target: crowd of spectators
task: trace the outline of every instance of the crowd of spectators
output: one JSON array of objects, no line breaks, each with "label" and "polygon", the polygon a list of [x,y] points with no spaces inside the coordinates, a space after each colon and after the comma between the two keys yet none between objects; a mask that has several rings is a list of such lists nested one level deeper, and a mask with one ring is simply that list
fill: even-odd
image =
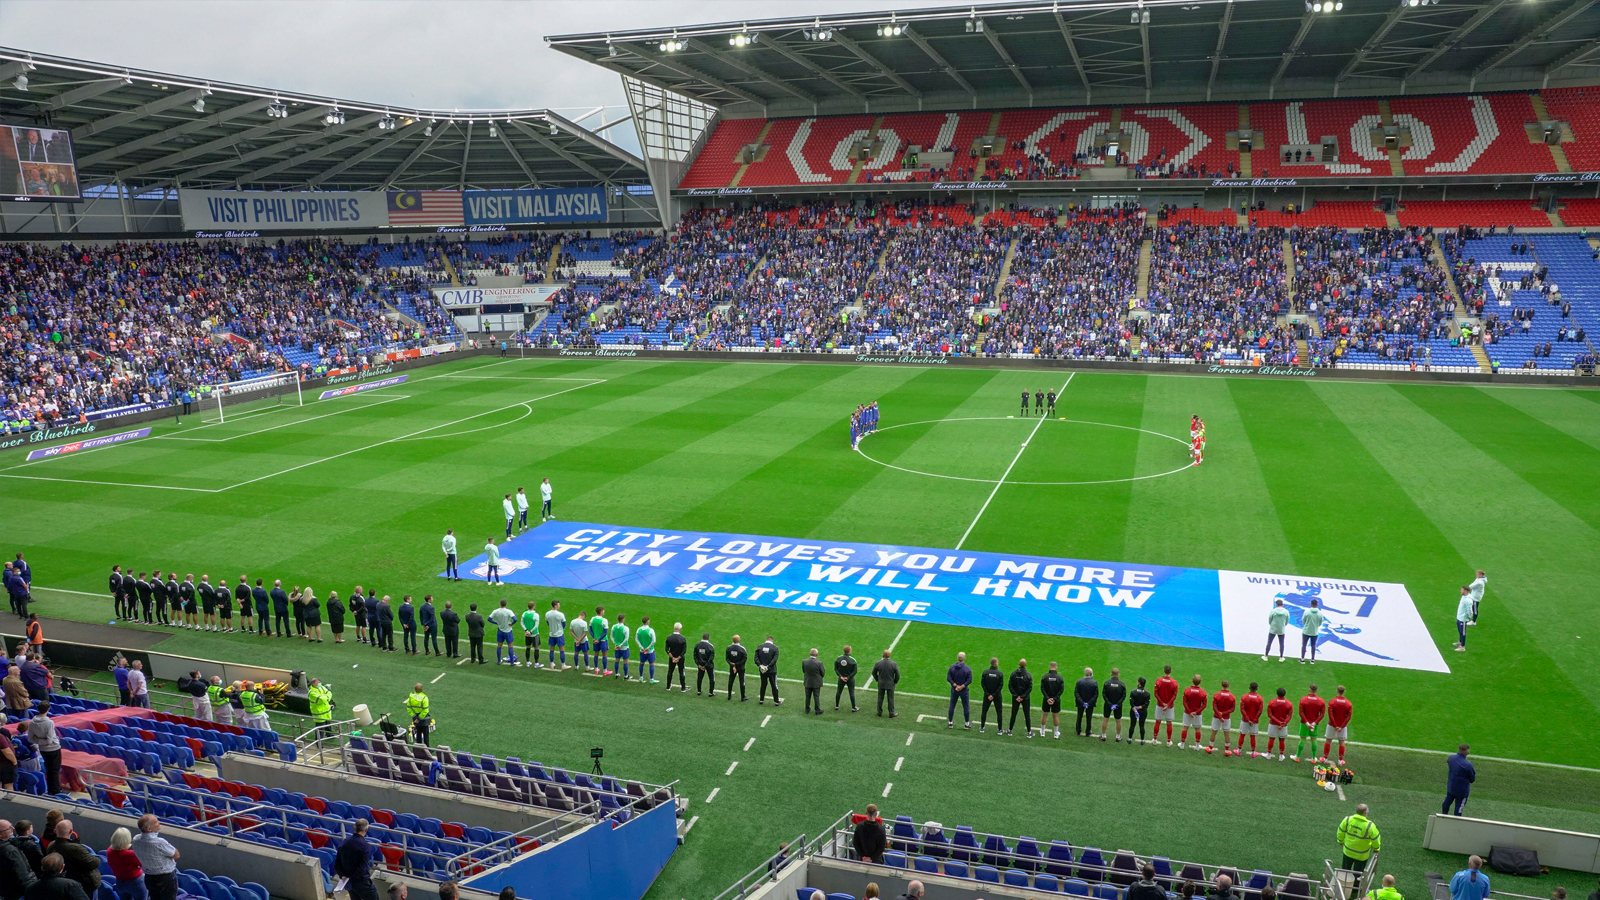
[{"label": "crowd of spectators", "polygon": [[1323,337],[1332,341],[1330,361],[1336,363],[1354,350],[1383,361],[1403,362],[1430,358],[1429,342],[1451,339],[1457,307],[1441,269],[1431,260],[1432,235],[1422,228],[1370,228],[1354,233],[1327,226],[1290,231],[1296,268],[1297,308],[1316,319]]},{"label": "crowd of spectators", "polygon": [[[367,349],[425,341],[448,325],[426,297],[424,277],[414,272],[379,267],[374,246],[321,239],[263,244],[176,242],[123,243],[95,246],[12,244],[0,245],[0,283],[7,285],[0,320],[0,412],[9,431],[84,420],[93,411],[133,404],[164,402],[186,389],[280,371],[301,369],[308,375],[348,362]],[[415,328],[388,314],[383,299],[415,295],[425,322]]]},{"label": "crowd of spectators", "polygon": [[1153,241],[1146,306],[1149,316],[1143,327],[1143,355],[1161,359],[1184,358],[1206,363],[1252,355],[1263,355],[1267,362],[1286,362],[1294,347],[1295,335],[1278,325],[1278,317],[1289,310],[1283,255],[1284,230],[1277,228],[1238,229],[1202,227],[1184,223],[1158,230]]}]

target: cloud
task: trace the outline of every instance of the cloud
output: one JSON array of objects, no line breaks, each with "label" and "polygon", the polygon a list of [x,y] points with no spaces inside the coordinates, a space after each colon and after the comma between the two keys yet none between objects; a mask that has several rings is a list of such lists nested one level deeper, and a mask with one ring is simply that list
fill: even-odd
[{"label": "cloud", "polygon": [[510,2],[385,0],[317,0],[240,0],[202,3],[189,0],[0,0],[0,32],[14,48],[188,76],[330,96],[353,101],[442,109],[556,108],[574,113],[602,105],[625,105],[619,76],[549,48],[545,35],[680,25],[747,17],[792,16],[895,8],[905,5],[880,2],[681,2],[677,0],[607,0]]}]

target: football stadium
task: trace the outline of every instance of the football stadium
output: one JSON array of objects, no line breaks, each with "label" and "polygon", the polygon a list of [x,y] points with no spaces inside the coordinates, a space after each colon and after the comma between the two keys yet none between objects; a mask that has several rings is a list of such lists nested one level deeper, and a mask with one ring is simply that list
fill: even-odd
[{"label": "football stadium", "polygon": [[821,14],[761,6],[755,19],[542,36],[627,98],[618,115],[402,107],[0,47],[0,549],[10,610],[0,627],[6,726],[0,734],[0,893],[4,900],[641,900],[964,900],[1066,896],[1099,900],[1595,900],[1600,863],[1600,386],[1592,328],[1600,325],[1600,186],[1600,6],[1592,0],[1055,0]]}]

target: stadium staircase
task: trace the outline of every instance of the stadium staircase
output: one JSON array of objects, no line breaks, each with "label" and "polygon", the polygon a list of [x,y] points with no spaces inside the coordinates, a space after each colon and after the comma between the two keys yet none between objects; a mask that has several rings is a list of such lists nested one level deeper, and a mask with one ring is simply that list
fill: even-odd
[{"label": "stadium staircase", "polygon": [[1296,295],[1295,283],[1296,267],[1294,248],[1292,242],[1289,237],[1285,236],[1282,241],[1282,249],[1285,273],[1285,289],[1291,301],[1291,308],[1293,308]]},{"label": "stadium staircase", "polygon": [[767,137],[773,126],[775,120],[767,119],[753,142],[760,147],[755,158],[748,162],[740,164],[737,170],[729,182],[728,186],[735,187],[739,185],[751,165],[763,161],[770,149],[766,144]]},{"label": "stadium staircase", "polygon": [[1386,227],[1393,229],[1399,229],[1401,225],[1396,211],[1391,210],[1384,213]]},{"label": "stadium staircase", "polygon": [[[1560,172],[1572,172],[1571,166],[1564,149],[1559,144],[1547,145],[1559,173]],[[1549,121],[1553,118],[1549,113],[1542,97],[1537,91],[1529,94],[1530,101],[1538,121],[1543,122]],[[1552,213],[1552,223],[1559,227],[1562,225]]]},{"label": "stadium staircase", "polygon": [[1310,366],[1311,359],[1309,343],[1305,338],[1297,338],[1296,343],[1299,364],[1303,366]]},{"label": "stadium staircase", "polygon": [[[852,170],[845,183],[854,184],[858,183],[864,166],[868,160],[861,158],[859,153],[852,166]],[[879,115],[875,119],[866,136],[865,140],[869,147],[877,138],[884,121],[885,116]]]},{"label": "stadium staircase", "polygon": [[1001,297],[1004,286],[1008,283],[1015,252],[1021,237],[1013,237],[1009,244],[993,290],[993,294],[997,303]]},{"label": "stadium staircase", "polygon": [[406,323],[412,328],[423,328],[422,324],[403,309],[385,298],[379,298],[380,303],[391,318]]},{"label": "stadium staircase", "polygon": [[[984,136],[987,142],[992,146],[993,139],[997,137],[1002,114],[998,111],[994,111],[991,115],[989,126]],[[986,169],[990,156],[986,154],[979,157],[974,168],[973,181],[983,181]],[[961,148],[957,148],[958,154]]]},{"label": "stadium staircase", "polygon": [[[1252,151],[1241,147],[1238,152],[1240,163],[1240,171],[1243,178],[1252,178]],[[1249,134],[1251,129],[1250,123],[1249,104],[1242,102],[1239,106],[1239,117],[1238,126],[1241,134]]]},{"label": "stadium staircase", "polygon": [[452,286],[457,287],[461,286],[462,282],[451,261],[447,253],[441,250],[439,255],[443,268],[450,278]]},{"label": "stadium staircase", "polygon": [[545,273],[541,283],[547,284],[554,283],[554,275],[558,268],[561,254],[564,245],[564,241],[558,241],[553,245],[549,256],[546,262]]},{"label": "stadium staircase", "polygon": [[1149,291],[1149,282],[1153,251],[1153,238],[1145,237],[1141,244],[1139,256],[1136,292],[1136,297],[1142,301],[1148,299]]},{"label": "stadium staircase", "polygon": [[[1405,172],[1399,146],[1390,146],[1387,152],[1392,177],[1405,177]],[[1387,128],[1394,126],[1394,120],[1389,101],[1386,99],[1382,99],[1377,102],[1381,125]]]}]

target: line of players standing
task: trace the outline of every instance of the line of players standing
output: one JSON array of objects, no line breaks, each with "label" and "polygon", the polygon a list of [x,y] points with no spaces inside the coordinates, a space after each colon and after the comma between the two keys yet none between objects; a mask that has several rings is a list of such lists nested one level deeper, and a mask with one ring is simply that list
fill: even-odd
[{"label": "line of players standing", "polygon": [[[1035,405],[1032,415],[1054,416],[1056,401],[1056,393],[1053,388],[1048,391],[1036,391],[1034,395]],[[1021,398],[1020,415],[1026,416],[1030,415],[1029,404],[1030,396],[1028,390],[1021,390]]]},{"label": "line of players standing", "polygon": [[851,413],[850,420],[851,449],[855,449],[858,445],[861,438],[877,430],[879,419],[879,413],[877,401],[859,406]]},{"label": "line of players standing", "polygon": [[[1243,755],[1246,737],[1250,740],[1250,757],[1271,756],[1274,742],[1279,743],[1279,758],[1299,762],[1309,738],[1314,753],[1317,728],[1327,719],[1323,752],[1311,761],[1325,763],[1335,741],[1339,746],[1338,760],[1342,766],[1353,707],[1341,685],[1332,701],[1324,701],[1313,683],[1297,705],[1289,700],[1285,688],[1278,688],[1274,700],[1266,701],[1253,681],[1244,697],[1234,695],[1225,679],[1214,694],[1208,694],[1198,673],[1181,695],[1183,724],[1176,746],[1186,750],[1191,726],[1194,730],[1193,749],[1215,752],[1219,731],[1224,756]],[[1116,741],[1121,741],[1124,708],[1129,716],[1128,742],[1144,745],[1158,743],[1163,722],[1166,726],[1167,745],[1171,747],[1180,691],[1169,664],[1150,692],[1141,676],[1131,692],[1115,667],[1102,686],[1088,667],[1071,692],[1077,709],[1076,734],[1092,738],[1095,707],[1101,710],[1100,740],[1105,740],[1114,721]],[[978,731],[985,732],[990,708],[995,710],[997,734],[1012,735],[1020,713],[1028,737],[1034,737],[1031,715],[1033,680],[1024,658],[1007,678],[1001,671],[998,658],[991,658],[990,667],[977,678],[983,700]],[[1060,712],[1067,686],[1054,661],[1040,683],[1042,697],[1039,736],[1054,726],[1054,737],[1060,738]],[[962,653],[946,673],[951,692],[947,726],[954,727],[956,705],[961,704],[966,728],[971,728],[969,694],[974,675]],[[1298,706],[1301,722],[1296,754],[1287,756],[1288,729]],[[1268,742],[1265,754],[1258,751],[1256,743],[1263,711],[1268,717]],[[1002,689],[1011,696],[1010,723],[1002,729]],[[1202,734],[1208,703],[1211,711],[1211,736],[1202,747]],[[1145,737],[1151,702],[1155,703],[1155,736]],[[1235,711],[1240,715],[1237,746],[1229,747]]]}]

